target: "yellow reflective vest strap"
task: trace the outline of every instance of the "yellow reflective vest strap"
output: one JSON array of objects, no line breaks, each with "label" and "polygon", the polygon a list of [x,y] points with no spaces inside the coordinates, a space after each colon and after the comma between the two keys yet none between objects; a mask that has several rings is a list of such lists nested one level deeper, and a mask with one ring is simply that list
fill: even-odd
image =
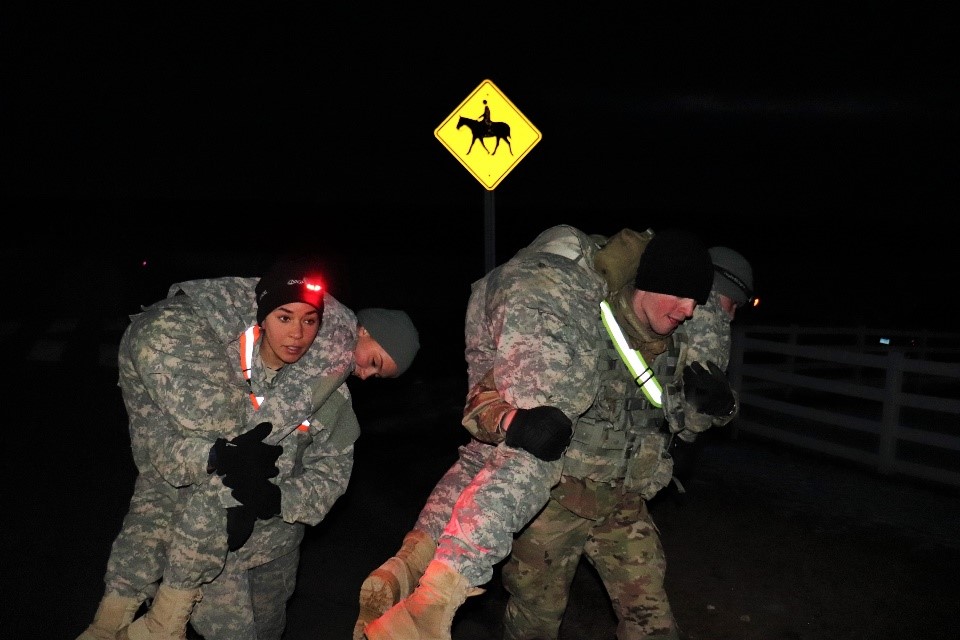
[{"label": "yellow reflective vest strap", "polygon": [[662,407],[662,399],[663,393],[662,388],[653,371],[647,364],[639,352],[631,348],[624,334],[616,320],[613,312],[608,302],[604,301],[600,304],[602,321],[618,353],[639,386],[650,403],[658,408]]}]

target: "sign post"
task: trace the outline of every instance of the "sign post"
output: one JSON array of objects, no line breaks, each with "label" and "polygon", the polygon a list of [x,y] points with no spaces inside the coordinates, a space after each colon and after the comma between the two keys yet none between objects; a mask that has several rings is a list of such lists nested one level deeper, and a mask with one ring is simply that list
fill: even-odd
[{"label": "sign post", "polygon": [[454,156],[487,190],[484,201],[485,215],[485,264],[487,272],[495,266],[494,234],[494,189],[542,138],[540,132],[490,80],[484,80],[435,130],[435,136]]}]

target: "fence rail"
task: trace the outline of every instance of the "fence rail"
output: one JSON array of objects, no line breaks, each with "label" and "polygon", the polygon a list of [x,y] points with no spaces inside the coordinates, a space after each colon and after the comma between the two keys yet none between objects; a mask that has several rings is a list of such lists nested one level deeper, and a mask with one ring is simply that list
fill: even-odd
[{"label": "fence rail", "polygon": [[927,332],[889,331],[865,328],[828,328],[791,326],[734,326],[729,375],[741,398],[740,414],[731,425],[733,437],[746,433],[858,463],[886,475],[899,475],[960,488],[960,334]]}]

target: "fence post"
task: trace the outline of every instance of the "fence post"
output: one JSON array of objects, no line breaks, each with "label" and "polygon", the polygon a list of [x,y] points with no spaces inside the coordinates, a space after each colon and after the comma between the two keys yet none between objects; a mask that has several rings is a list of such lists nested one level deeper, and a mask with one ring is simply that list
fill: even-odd
[{"label": "fence post", "polygon": [[[793,323],[789,325],[789,331],[788,344],[793,347],[799,345],[799,335],[801,330],[798,324]],[[787,373],[793,374],[797,373],[796,357],[792,352],[786,359],[786,369]],[[793,387],[788,387],[785,391],[784,397],[786,401],[791,402],[794,395],[794,391]]]},{"label": "fence post", "polygon": [[[862,354],[867,352],[866,336],[867,330],[864,325],[859,325],[856,330],[856,338],[857,352]],[[855,367],[854,382],[857,384],[862,384],[863,380],[863,368],[860,364]]]},{"label": "fence post", "polygon": [[897,347],[889,349],[886,360],[887,364],[882,412],[878,458],[878,471],[882,474],[889,474],[894,471],[897,451],[897,432],[899,425],[901,404],[905,354],[902,348]]}]

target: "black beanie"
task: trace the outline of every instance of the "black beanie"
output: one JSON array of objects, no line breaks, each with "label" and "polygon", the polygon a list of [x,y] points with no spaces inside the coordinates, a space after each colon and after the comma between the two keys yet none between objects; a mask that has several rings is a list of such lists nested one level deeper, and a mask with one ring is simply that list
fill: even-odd
[{"label": "black beanie", "polygon": [[316,308],[322,317],[324,305],[323,299],[325,291],[319,266],[314,262],[305,258],[284,258],[277,261],[259,281],[255,289],[257,305],[257,322],[261,325],[268,314],[282,305],[294,302],[303,302]]},{"label": "black beanie", "polygon": [[695,234],[679,229],[668,229],[654,234],[642,253],[635,280],[636,289],[676,296],[680,298],[691,298],[701,305],[706,303],[712,287],[714,276],[713,264],[707,247]]}]

